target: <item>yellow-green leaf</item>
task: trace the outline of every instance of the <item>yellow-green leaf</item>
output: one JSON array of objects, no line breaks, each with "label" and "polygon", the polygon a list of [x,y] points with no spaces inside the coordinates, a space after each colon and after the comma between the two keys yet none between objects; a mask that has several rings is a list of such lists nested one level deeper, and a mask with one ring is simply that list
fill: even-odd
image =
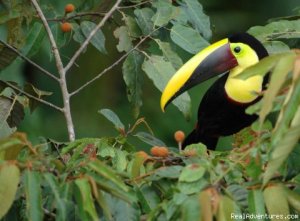
[{"label": "yellow-green leaf", "polygon": [[20,178],[20,173],[19,169],[16,165],[7,163],[5,163],[0,166],[0,220],[7,213],[13,202],[14,201],[18,186]]}]

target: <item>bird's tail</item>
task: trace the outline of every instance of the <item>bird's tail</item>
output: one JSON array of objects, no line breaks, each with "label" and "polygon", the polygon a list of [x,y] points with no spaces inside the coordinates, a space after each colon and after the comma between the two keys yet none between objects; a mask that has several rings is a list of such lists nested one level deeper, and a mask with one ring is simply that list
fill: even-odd
[{"label": "bird's tail", "polygon": [[201,142],[202,143],[207,146],[207,148],[211,150],[215,150],[219,137],[215,137],[207,136],[203,134],[200,134],[197,129],[194,129],[185,139],[182,145],[184,149],[188,145]]}]

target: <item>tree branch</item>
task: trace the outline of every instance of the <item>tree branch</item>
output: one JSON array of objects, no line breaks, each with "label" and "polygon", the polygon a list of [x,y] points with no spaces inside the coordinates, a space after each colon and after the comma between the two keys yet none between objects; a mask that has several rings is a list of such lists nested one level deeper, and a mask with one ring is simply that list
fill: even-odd
[{"label": "tree branch", "polygon": [[[89,35],[86,39],[82,44],[79,49],[75,52],[73,56],[70,60],[69,62],[64,69],[65,72],[67,72],[72,66],[76,60],[83,51],[86,48],[90,41],[97,32],[105,23],[112,15],[114,11],[118,8],[118,6],[121,2],[123,0],[117,0],[113,7],[109,10],[103,18],[98,24],[90,33]],[[36,0],[31,0],[34,1]]]},{"label": "tree branch", "polygon": [[74,19],[79,17],[80,19],[80,17],[89,16],[95,16],[104,17],[105,15],[105,13],[97,12],[84,12],[82,13],[77,13],[73,15],[66,17],[66,16],[58,18],[47,18],[47,21],[66,21]]},{"label": "tree branch", "polygon": [[5,81],[5,83],[3,80],[3,84],[4,83],[11,88],[32,99],[37,101],[54,109],[58,111],[63,113],[63,108],[59,107],[54,104],[40,98],[34,96],[24,91],[18,87],[14,85],[9,82]]},{"label": "tree branch", "polygon": [[41,66],[34,62],[30,59],[22,54],[22,53],[12,46],[0,39],[0,42],[6,46],[8,48],[14,52],[24,60],[26,61],[35,67],[39,70],[44,74],[57,81],[59,81],[59,78],[58,78],[51,73],[45,69],[41,67]]},{"label": "tree branch", "polygon": [[63,66],[63,65],[58,48],[51,30],[46,18],[43,13],[39,5],[36,0],[31,0],[32,3],[46,30],[47,34],[49,38],[56,64],[56,66],[60,76],[60,81],[59,81],[62,94],[64,107],[63,110],[67,126],[69,136],[69,140],[71,141],[75,140],[74,124],[73,124],[71,112],[70,107],[70,97],[67,86],[66,77],[66,72]]},{"label": "tree branch", "polygon": [[70,97],[71,96],[75,95],[85,88],[91,84],[103,75],[112,69],[116,66],[123,60],[133,51],[137,49],[146,39],[150,38],[152,34],[161,28],[162,27],[159,27],[153,30],[153,31],[143,38],[130,50],[122,56],[110,66],[108,67],[98,74],[93,78],[81,86],[77,89],[70,93]]}]

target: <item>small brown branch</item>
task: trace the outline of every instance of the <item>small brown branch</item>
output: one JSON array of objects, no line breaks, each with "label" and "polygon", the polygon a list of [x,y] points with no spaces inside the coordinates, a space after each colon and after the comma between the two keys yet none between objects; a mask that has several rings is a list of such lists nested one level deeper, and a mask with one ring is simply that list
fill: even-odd
[{"label": "small brown branch", "polygon": [[137,7],[144,4],[150,3],[152,0],[146,0],[146,1],[138,3],[133,5],[125,6],[119,6],[118,9],[128,9]]},{"label": "small brown branch", "polygon": [[27,96],[28,97],[39,102],[52,108],[60,112],[63,112],[63,108],[61,108],[52,103],[49,102],[40,98],[34,96],[26,92],[14,85],[9,82],[5,81],[7,82],[4,82],[6,85],[22,94]]},{"label": "small brown branch", "polygon": [[8,48],[14,52],[24,60],[26,61],[42,72],[44,74],[57,81],[59,81],[59,79],[51,73],[43,68],[41,66],[34,62],[24,55],[22,53],[12,46],[0,39],[0,42],[6,46]]},{"label": "small brown branch", "polygon": [[63,110],[67,126],[69,136],[69,140],[71,141],[75,140],[75,135],[74,126],[71,113],[70,104],[70,97],[67,86],[66,77],[66,72],[63,66],[62,60],[55,40],[52,32],[46,18],[37,2],[37,0],[31,0],[32,3],[46,30],[52,48],[52,52],[54,56],[56,64],[56,66],[60,76],[60,81],[59,81],[62,94],[64,107]]},{"label": "small brown branch", "polygon": [[81,13],[77,13],[73,15],[66,17],[67,16],[56,18],[47,18],[47,21],[57,21],[55,22],[60,21],[68,21],[74,19],[83,17],[88,16],[93,16],[104,17],[105,15],[105,13],[97,12],[85,12]]},{"label": "small brown branch", "polygon": [[[105,23],[112,15],[114,12],[118,7],[122,0],[117,0],[113,7],[109,10],[103,18],[98,24],[90,33],[89,35],[86,39],[81,45],[79,49],[75,52],[73,56],[70,60],[69,62],[64,69],[65,72],[67,72],[72,66],[81,53],[82,53],[89,43],[93,37],[97,32]],[[31,0],[34,1],[36,0]]]},{"label": "small brown branch", "polygon": [[159,27],[153,30],[153,31],[143,38],[130,50],[122,56],[110,66],[105,69],[93,78],[81,86],[77,89],[70,93],[70,96],[72,96],[78,93],[85,88],[91,84],[102,76],[109,71],[119,64],[121,62],[131,53],[135,50],[137,50],[137,48],[155,32],[161,28],[162,27]]}]

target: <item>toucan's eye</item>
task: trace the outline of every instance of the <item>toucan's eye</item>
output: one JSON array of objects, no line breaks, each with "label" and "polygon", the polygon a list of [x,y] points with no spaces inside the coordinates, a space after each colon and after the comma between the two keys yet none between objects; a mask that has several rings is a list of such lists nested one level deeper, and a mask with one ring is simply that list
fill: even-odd
[{"label": "toucan's eye", "polygon": [[242,49],[238,46],[234,48],[234,52],[237,53],[239,53],[241,50]]}]

